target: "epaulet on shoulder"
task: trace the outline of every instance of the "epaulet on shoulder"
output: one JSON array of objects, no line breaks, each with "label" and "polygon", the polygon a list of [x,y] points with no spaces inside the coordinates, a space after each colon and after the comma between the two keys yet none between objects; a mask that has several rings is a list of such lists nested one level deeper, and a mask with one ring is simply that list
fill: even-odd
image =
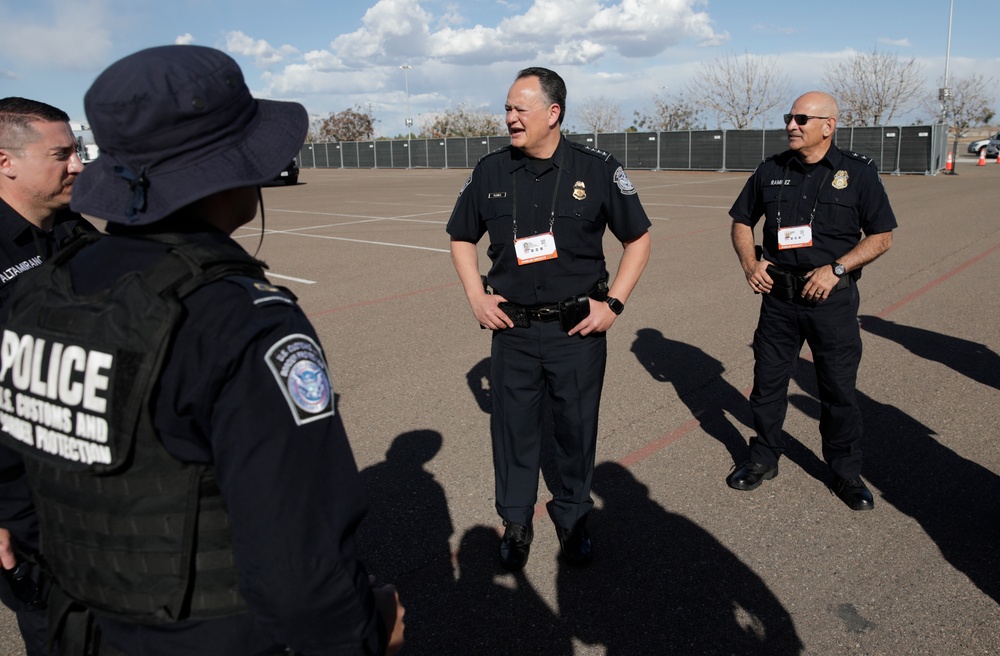
[{"label": "epaulet on shoulder", "polygon": [[508,144],[494,150],[483,155],[479,158],[478,162],[482,162],[488,158],[509,150],[512,147]]},{"label": "epaulet on shoulder", "polygon": [[875,162],[872,158],[854,151],[843,150],[841,151],[844,156],[860,161],[868,165],[871,165]]},{"label": "epaulet on shoulder", "polygon": [[572,141],[567,140],[571,147],[589,155],[603,159],[604,161],[608,161],[611,157],[610,153],[597,149],[587,145]]},{"label": "epaulet on shoulder", "polygon": [[264,280],[241,275],[226,276],[225,280],[233,283],[244,289],[248,294],[253,305],[259,307],[277,304],[282,304],[292,306],[296,304],[297,297],[291,291],[284,287],[275,286]]}]

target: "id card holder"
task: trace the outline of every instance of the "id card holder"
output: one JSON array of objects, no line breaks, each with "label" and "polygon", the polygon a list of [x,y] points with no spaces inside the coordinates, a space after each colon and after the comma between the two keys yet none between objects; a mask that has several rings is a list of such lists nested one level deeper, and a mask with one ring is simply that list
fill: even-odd
[{"label": "id card holder", "polygon": [[554,259],[558,257],[554,235],[552,231],[514,240],[514,244],[518,265],[524,265],[546,260]]},{"label": "id card holder", "polygon": [[782,250],[809,247],[812,246],[812,232],[811,225],[807,224],[779,229],[777,235],[778,249]]}]

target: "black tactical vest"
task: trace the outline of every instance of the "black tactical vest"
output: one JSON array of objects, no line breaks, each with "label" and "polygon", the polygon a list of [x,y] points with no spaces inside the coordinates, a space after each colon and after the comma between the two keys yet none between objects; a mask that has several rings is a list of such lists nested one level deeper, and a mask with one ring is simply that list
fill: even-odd
[{"label": "black tactical vest", "polygon": [[82,297],[73,292],[68,263],[74,255],[102,237],[88,237],[67,248],[19,281],[0,340],[0,441],[24,454],[40,521],[42,562],[68,596],[101,613],[128,622],[165,623],[230,615],[247,609],[237,589],[238,575],[233,559],[228,518],[210,466],[179,463],[163,447],[150,420],[151,397],[182,314],[181,299],[203,285],[230,275],[249,276],[267,285],[260,262],[243,253],[160,236],[144,237],[168,244],[168,252],[146,271],[128,273],[102,293]]}]

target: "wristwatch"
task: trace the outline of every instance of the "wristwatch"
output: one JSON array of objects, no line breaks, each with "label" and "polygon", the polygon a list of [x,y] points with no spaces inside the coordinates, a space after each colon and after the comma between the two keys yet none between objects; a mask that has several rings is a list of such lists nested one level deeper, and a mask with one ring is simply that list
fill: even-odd
[{"label": "wristwatch", "polygon": [[838,262],[833,262],[830,266],[832,267],[835,275],[839,278],[843,277],[847,273],[846,269],[843,265]]},{"label": "wristwatch", "polygon": [[606,302],[610,308],[616,315],[620,315],[624,309],[624,304],[619,300],[610,296],[606,298]]}]

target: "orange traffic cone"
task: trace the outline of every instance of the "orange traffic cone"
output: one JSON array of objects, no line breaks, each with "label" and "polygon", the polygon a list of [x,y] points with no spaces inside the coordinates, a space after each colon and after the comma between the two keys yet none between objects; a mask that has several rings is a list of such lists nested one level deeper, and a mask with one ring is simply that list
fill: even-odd
[{"label": "orange traffic cone", "polygon": [[984,166],[986,165],[985,156],[985,148],[981,148],[979,152],[979,160],[977,164],[977,166]]},{"label": "orange traffic cone", "polygon": [[945,171],[949,173],[953,170],[953,157],[951,152],[948,152],[946,163]]}]

